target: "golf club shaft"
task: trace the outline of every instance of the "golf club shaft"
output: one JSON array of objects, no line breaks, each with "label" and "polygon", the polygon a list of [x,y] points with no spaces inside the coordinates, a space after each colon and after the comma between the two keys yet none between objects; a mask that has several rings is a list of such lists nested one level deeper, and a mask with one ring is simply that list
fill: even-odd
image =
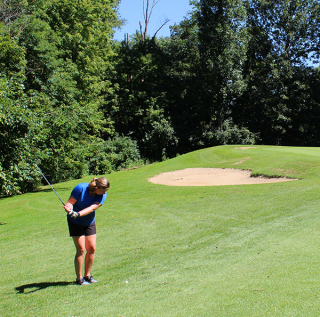
[{"label": "golf club shaft", "polygon": [[50,183],[42,172],[40,168],[39,168],[37,164],[34,165],[38,168],[39,171],[42,175],[46,181],[49,185],[60,200],[63,205],[64,207],[65,205],[62,199],[61,198]]}]

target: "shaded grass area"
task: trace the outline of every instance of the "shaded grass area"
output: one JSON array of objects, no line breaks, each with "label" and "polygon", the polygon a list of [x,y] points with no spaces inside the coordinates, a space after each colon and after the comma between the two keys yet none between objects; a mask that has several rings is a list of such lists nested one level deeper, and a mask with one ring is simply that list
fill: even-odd
[{"label": "shaded grass area", "polygon": [[[221,146],[194,152],[167,161],[133,170],[123,171],[107,175],[111,182],[111,186],[106,203],[97,211],[97,255],[92,274],[100,283],[86,287],[79,287],[73,284],[75,277],[73,265],[74,247],[68,235],[66,219],[61,204],[53,192],[46,187],[38,192],[0,200],[0,218],[5,224],[0,226],[1,266],[4,279],[0,286],[1,301],[0,316],[223,316],[317,316],[320,309],[318,284],[319,252],[319,203],[318,199],[320,171],[318,164],[320,153],[319,148],[301,148],[261,146],[244,149],[240,146]],[[196,187],[173,187],[149,183],[147,179],[163,172],[191,167],[216,167],[250,169],[253,173],[298,178],[299,181],[272,184]],[[65,202],[78,181],[53,185]],[[84,181],[92,180],[88,176]]]}]

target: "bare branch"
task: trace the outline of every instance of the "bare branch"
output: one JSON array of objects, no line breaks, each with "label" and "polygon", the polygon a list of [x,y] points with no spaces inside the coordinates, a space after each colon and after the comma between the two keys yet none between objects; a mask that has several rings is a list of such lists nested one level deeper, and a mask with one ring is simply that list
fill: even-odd
[{"label": "bare branch", "polygon": [[155,33],[153,37],[154,38],[155,38],[157,34],[163,27],[164,26],[171,20],[167,19],[166,20]]},{"label": "bare branch", "polygon": [[139,24],[140,26],[140,32],[142,39],[143,37],[142,24],[140,20]]},{"label": "bare branch", "polygon": [[15,3],[13,1],[1,0],[0,3],[0,21],[2,21],[7,25],[20,16],[23,12],[23,8],[24,2],[22,1]]},{"label": "bare branch", "polygon": [[[1,0],[0,1],[0,21],[4,22],[8,30],[9,37],[17,37],[24,29],[29,22],[29,18],[25,11],[25,5],[26,5],[24,1]],[[21,16],[22,18],[19,22],[18,20]],[[10,33],[16,33],[14,35]]]},{"label": "bare branch", "polygon": [[143,11],[145,26],[144,32],[142,32],[142,28],[141,23],[140,21],[140,29],[141,35],[144,41],[146,39],[148,27],[152,13],[154,8],[160,0],[153,0],[151,7],[151,9],[149,9],[150,7],[150,0],[146,0],[146,4],[145,5],[145,0],[143,0]]}]

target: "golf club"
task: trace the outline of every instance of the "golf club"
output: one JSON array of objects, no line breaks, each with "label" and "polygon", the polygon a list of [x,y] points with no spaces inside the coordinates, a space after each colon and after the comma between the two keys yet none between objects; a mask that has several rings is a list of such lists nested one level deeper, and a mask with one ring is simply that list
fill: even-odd
[{"label": "golf club", "polygon": [[35,163],[35,165],[38,169],[39,171],[42,175],[46,181],[49,185],[60,200],[64,207],[65,205],[62,199],[61,198],[50,183],[42,172],[38,165]]}]

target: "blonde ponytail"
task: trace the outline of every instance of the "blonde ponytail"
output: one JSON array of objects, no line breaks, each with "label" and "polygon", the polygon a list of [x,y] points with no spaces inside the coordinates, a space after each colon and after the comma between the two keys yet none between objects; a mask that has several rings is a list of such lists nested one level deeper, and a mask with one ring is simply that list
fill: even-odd
[{"label": "blonde ponytail", "polygon": [[110,188],[110,184],[109,180],[103,177],[97,178],[95,176],[89,184],[89,190],[92,194],[95,190],[95,188],[100,187],[104,187],[108,189]]},{"label": "blonde ponytail", "polygon": [[90,192],[94,192],[94,191],[97,186],[98,177],[97,179],[95,176],[89,184],[89,190]]}]

